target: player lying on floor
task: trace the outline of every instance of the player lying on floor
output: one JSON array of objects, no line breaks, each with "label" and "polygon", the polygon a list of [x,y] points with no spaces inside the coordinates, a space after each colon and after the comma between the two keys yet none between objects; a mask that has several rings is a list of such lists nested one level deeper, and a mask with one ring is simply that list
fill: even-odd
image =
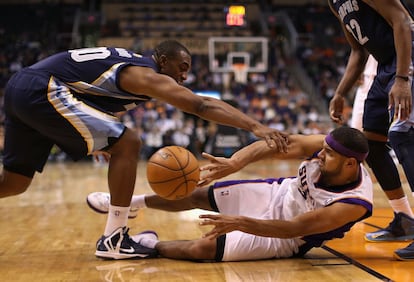
[{"label": "player lying on floor", "polygon": [[[132,206],[136,209],[146,207],[169,211],[180,211],[198,208],[221,213],[200,215],[202,225],[212,225],[213,229],[198,240],[159,241],[155,232],[145,232],[132,236],[134,240],[147,247],[156,249],[162,257],[177,259],[220,261],[236,261],[301,256],[314,247],[320,247],[328,240],[342,237],[355,223],[372,215],[372,182],[368,173],[362,164],[368,152],[368,144],[363,134],[355,128],[341,127],[326,135],[290,135],[288,153],[278,153],[263,141],[258,141],[238,151],[230,158],[216,157],[204,153],[211,163],[201,167],[203,172],[201,182],[204,186],[196,189],[190,197],[176,201],[166,200],[156,195],[138,195],[133,197]],[[308,158],[299,165],[297,177],[287,178],[275,178],[252,180],[238,180],[217,182],[210,187],[206,186],[212,181],[234,173],[250,163],[267,158],[288,159],[301,157]],[[88,195],[88,202],[91,207],[101,212],[108,210],[109,194],[100,192]]]}]

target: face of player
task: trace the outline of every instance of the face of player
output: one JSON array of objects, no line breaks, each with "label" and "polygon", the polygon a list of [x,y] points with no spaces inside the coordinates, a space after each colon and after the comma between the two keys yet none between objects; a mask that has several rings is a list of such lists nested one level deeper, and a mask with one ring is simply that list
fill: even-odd
[{"label": "face of player", "polygon": [[318,157],[320,160],[320,168],[323,178],[335,178],[339,176],[343,173],[344,168],[347,157],[344,156],[338,153],[334,150],[324,141],[323,149],[319,152]]},{"label": "face of player", "polygon": [[177,83],[182,84],[186,80],[191,67],[191,58],[186,52],[182,51],[180,51],[178,55],[174,58],[168,58],[164,57],[160,64],[160,73],[165,74],[173,78],[173,79],[177,81]]}]

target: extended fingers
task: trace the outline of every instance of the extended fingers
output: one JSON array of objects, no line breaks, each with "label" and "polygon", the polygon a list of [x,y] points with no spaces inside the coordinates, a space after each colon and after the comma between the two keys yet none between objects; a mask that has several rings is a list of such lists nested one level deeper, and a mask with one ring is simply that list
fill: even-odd
[{"label": "extended fingers", "polygon": [[283,134],[279,132],[275,132],[271,135],[269,135],[265,137],[265,140],[268,146],[272,148],[278,148],[276,149],[280,152],[287,152],[288,144],[288,139],[286,134]]}]

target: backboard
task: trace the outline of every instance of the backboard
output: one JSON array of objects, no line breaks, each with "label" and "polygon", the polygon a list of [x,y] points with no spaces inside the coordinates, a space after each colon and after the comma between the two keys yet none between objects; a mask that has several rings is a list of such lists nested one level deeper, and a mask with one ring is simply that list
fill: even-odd
[{"label": "backboard", "polygon": [[210,37],[208,42],[209,60],[209,67],[211,72],[220,72],[225,73],[234,72],[234,68],[233,65],[238,64],[242,64],[247,65],[247,72],[266,72],[268,68],[268,39],[265,37]]}]

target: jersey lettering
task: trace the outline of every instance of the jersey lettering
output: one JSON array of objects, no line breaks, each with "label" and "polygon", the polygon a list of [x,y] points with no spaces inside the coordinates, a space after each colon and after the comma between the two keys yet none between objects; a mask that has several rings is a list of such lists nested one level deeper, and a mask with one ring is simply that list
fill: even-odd
[{"label": "jersey lettering", "polygon": [[[106,59],[107,58],[111,55],[111,51],[106,47],[98,47],[94,48],[85,48],[79,49],[69,50],[71,57],[75,62],[84,62],[92,60],[102,59]],[[122,57],[131,58],[132,56],[126,49],[120,48],[115,48],[115,50],[118,54],[118,55]]]},{"label": "jersey lettering", "polygon": [[359,24],[355,19],[351,19],[349,23],[346,26],[347,29],[360,44],[363,45],[369,40],[368,37],[364,36],[363,35]]},{"label": "jersey lettering", "polygon": [[315,201],[313,197],[311,195],[309,185],[307,178],[307,171],[306,166],[301,166],[303,167],[299,168],[298,174],[299,180],[298,191],[302,196],[305,200],[307,206],[312,209],[315,205]]},{"label": "jersey lettering", "polygon": [[306,199],[308,198],[309,191],[307,182],[306,177],[306,167],[304,166],[299,169],[299,176],[300,184],[298,188],[299,192],[305,200]]},{"label": "jersey lettering", "polygon": [[[358,2],[355,0],[348,0],[341,4],[341,5],[338,10],[338,13],[342,21],[347,14],[354,12],[359,11],[359,9]],[[332,2],[335,4],[336,2],[337,1]]]}]

